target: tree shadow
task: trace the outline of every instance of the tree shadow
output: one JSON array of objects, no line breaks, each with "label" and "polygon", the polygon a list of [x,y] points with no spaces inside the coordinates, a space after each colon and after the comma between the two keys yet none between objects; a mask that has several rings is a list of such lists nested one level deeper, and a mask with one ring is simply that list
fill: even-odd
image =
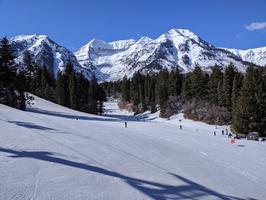
[{"label": "tree shadow", "polygon": [[[8,157],[17,158],[29,158],[60,164],[67,166],[89,171],[90,172],[98,173],[104,175],[121,179],[122,180],[129,185],[134,188],[153,199],[159,200],[174,199],[197,199],[206,198],[226,200],[242,200],[242,198],[226,195],[217,192],[197,183],[183,177],[179,175],[168,173],[175,177],[178,181],[179,185],[171,185],[154,182],[131,177],[112,171],[99,167],[95,166],[68,160],[61,158],[55,157],[55,155],[49,152],[43,151],[18,151],[10,149],[4,148],[0,148],[0,152],[11,154],[13,154]],[[180,186],[180,182],[185,183]]]},{"label": "tree shadow", "polygon": [[108,118],[100,117],[92,117],[80,115],[74,115],[60,112],[52,111],[36,108],[30,108],[26,110],[26,112],[30,112],[45,115],[59,117],[68,119],[79,120],[99,121],[120,121],[117,119]]},{"label": "tree shadow", "polygon": [[7,121],[8,123],[12,123],[17,125],[18,126],[19,126],[31,129],[44,130],[58,131],[55,129],[43,126],[38,125],[30,122],[14,121]]},{"label": "tree shadow", "polygon": [[[46,115],[64,118],[68,119],[79,120],[98,121],[112,122],[131,121],[140,121],[140,118],[133,116],[121,115],[111,114],[107,114],[104,116],[99,116],[97,117],[80,115],[76,115],[65,113],[60,112],[52,111],[36,108],[29,108],[25,111],[29,112]],[[142,118],[141,120],[143,120]]]}]

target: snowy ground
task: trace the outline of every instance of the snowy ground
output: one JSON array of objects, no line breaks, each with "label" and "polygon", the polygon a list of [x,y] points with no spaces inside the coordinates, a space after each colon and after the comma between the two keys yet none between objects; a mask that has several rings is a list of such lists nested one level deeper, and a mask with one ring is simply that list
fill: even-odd
[{"label": "snowy ground", "polygon": [[[66,200],[81,199],[113,199],[117,200],[138,199],[233,199],[266,199],[266,143],[240,140],[235,144],[229,144],[229,139],[221,134],[222,127],[215,127],[198,122],[182,119],[182,115],[178,115],[169,120],[158,119],[156,114],[146,114],[134,117],[127,113],[118,110],[115,102],[106,103],[107,115],[102,117],[86,114],[68,109],[36,97],[36,104],[25,112],[0,105],[0,199],[6,200],[37,199],[45,200],[50,199]],[[128,128],[124,128],[124,121],[128,121]],[[178,129],[180,122],[183,126],[183,130]],[[217,130],[217,136],[213,136],[213,130]]]}]

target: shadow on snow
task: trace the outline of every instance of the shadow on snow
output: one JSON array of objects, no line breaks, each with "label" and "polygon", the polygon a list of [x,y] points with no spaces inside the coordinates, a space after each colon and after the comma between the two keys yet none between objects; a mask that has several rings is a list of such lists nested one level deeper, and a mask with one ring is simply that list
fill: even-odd
[{"label": "shadow on snow", "polygon": [[19,126],[31,129],[44,130],[56,131],[56,129],[51,128],[43,126],[38,125],[30,122],[14,121],[7,121],[8,123],[12,123],[17,125],[18,126]]},{"label": "shadow on snow", "polygon": [[4,148],[0,148],[0,152],[11,154],[13,154],[8,157],[17,158],[30,158],[50,162],[60,164],[67,166],[89,171],[90,172],[98,173],[104,175],[111,177],[118,178],[122,180],[129,185],[134,188],[153,199],[159,200],[172,199],[190,199],[209,198],[213,198],[225,200],[242,200],[240,198],[219,193],[204,186],[183,177],[179,175],[170,173],[169,174],[173,176],[180,181],[184,183],[183,185],[170,185],[149,181],[135,178],[131,177],[112,171],[99,167],[77,162],[68,160],[61,158],[55,157],[53,153],[42,151],[18,151],[10,149]]},{"label": "shadow on snow", "polygon": [[127,121],[145,121],[148,117],[148,115],[138,116],[133,116],[135,115],[130,116],[126,115],[108,114],[101,116],[96,117],[92,116],[76,115],[65,113],[53,111],[43,110],[45,109],[33,108],[29,108],[25,111],[29,112],[46,115],[51,116],[59,117],[69,119],[79,120],[98,121],[107,121],[111,122],[116,121],[114,122]]}]

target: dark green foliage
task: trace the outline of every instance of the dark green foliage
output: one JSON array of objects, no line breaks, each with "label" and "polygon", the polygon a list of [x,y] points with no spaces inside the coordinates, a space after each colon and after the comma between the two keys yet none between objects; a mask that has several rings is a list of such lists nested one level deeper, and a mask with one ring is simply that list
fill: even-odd
[{"label": "dark green foliage", "polygon": [[122,96],[122,100],[125,102],[129,102],[130,98],[130,81],[126,78],[128,77],[124,77],[122,81],[121,90]]},{"label": "dark green foliage", "polygon": [[210,103],[215,105],[219,105],[219,93],[223,92],[221,90],[222,81],[223,77],[223,73],[221,67],[217,65],[215,65],[212,69],[212,74],[211,72],[210,78],[208,83],[208,87],[209,101]]},{"label": "dark green foliage", "polygon": [[192,71],[191,80],[191,89],[190,87],[191,92],[191,96],[198,99],[205,99],[207,98],[208,90],[207,92],[208,74],[204,73],[199,66],[196,66],[193,72]]},{"label": "dark green foliage", "polygon": [[227,67],[226,68],[223,77],[223,97],[222,97],[224,101],[223,102],[223,106],[227,107],[230,111],[232,106],[231,102],[232,96],[232,90],[234,77],[236,73],[236,72],[235,68],[233,64],[231,64]]},{"label": "dark green foliage", "polygon": [[18,67],[14,60],[15,60],[15,53],[10,44],[7,38],[6,37],[1,40],[0,41],[0,103],[2,103],[12,107],[21,109],[25,109],[26,105],[25,107],[26,98],[24,93],[26,88],[25,81],[26,83],[25,77],[25,73],[22,71],[18,71]]},{"label": "dark green foliage", "polygon": [[[177,69],[169,72],[166,70],[161,70],[157,75],[143,75],[138,72],[129,80],[125,78],[121,81],[102,84],[105,90],[110,94],[123,91],[122,96],[122,101],[128,101],[133,104],[135,108],[135,112],[142,112],[148,109],[155,113],[157,106],[160,106],[161,116],[168,117],[180,110],[182,106],[188,106],[185,110],[186,114],[194,119],[203,120],[209,123],[218,123],[223,124],[232,122],[233,127],[235,132],[242,133],[247,133],[251,131],[256,131],[265,136],[266,124],[266,68],[249,67],[246,74],[239,73],[231,63],[223,72],[220,66],[213,66],[211,73],[206,73],[201,70],[200,66],[196,66],[194,70],[182,76]],[[126,88],[130,88],[130,94],[126,95]]]},{"label": "dark green foliage", "polygon": [[236,132],[246,134],[253,131],[256,131],[263,135],[265,132],[266,123],[265,122],[265,98],[266,94],[265,93],[266,89],[265,84],[265,78],[261,72],[257,67],[252,66],[248,67],[245,75],[243,81],[239,96],[233,109],[233,127]]}]

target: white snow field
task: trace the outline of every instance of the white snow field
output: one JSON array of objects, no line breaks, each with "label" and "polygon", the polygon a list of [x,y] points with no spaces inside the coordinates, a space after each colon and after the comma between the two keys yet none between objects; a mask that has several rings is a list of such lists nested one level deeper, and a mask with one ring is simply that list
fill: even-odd
[{"label": "white snow field", "polygon": [[[170,121],[158,119],[155,114],[151,115],[147,113],[143,115],[135,117],[118,109],[115,101],[106,103],[107,116],[96,116],[71,110],[36,97],[34,106],[26,111],[20,111],[0,104],[0,200],[19,200],[23,199],[32,200],[59,200],[112,199],[116,200],[145,199],[212,199],[234,200],[247,199],[266,199],[266,144],[262,142],[255,142],[243,140],[238,140],[236,144],[230,144],[227,137],[221,135],[222,126],[217,129],[213,126],[184,119],[180,122],[182,115],[174,116]],[[125,119],[128,123],[128,128],[124,127]],[[217,130],[217,136],[213,136],[213,130]],[[181,122],[183,129],[178,129]]]}]

